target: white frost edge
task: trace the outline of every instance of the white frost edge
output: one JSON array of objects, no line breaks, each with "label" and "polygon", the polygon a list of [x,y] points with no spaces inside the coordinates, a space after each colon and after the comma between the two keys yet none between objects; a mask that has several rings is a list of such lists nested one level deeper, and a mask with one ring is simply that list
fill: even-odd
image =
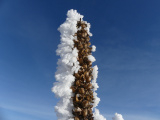
[{"label": "white frost edge", "polygon": [[73,95],[72,91],[70,88],[74,81],[75,81],[75,76],[74,78],[73,73],[76,72],[77,73],[79,69],[80,68],[79,63],[77,60],[78,55],[78,51],[77,48],[74,48],[74,43],[73,39],[75,39],[77,38],[72,36],[77,32],[77,26],[76,28],[77,21],[84,17],[78,13],[77,12],[77,11],[72,9],[67,12],[67,16],[66,21],[57,29],[60,31],[61,35],[61,42],[58,46],[58,48],[56,51],[57,55],[61,56],[57,63],[58,66],[55,75],[56,82],[55,82],[53,87],[52,90],[59,99],[60,97],[60,100],[55,107],[55,110],[58,120],[74,120],[73,117],[72,112],[73,106],[73,102],[71,98]]},{"label": "white frost edge", "polygon": [[95,120],[106,120],[106,118],[100,114],[99,110],[95,108],[95,112],[93,113],[94,119]]}]

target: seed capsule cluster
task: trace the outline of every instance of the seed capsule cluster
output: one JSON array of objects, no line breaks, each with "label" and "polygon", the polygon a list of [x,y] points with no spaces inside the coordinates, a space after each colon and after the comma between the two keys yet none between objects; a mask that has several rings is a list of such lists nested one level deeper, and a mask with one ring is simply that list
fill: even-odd
[{"label": "seed capsule cluster", "polygon": [[93,80],[92,71],[94,69],[90,68],[92,67],[92,62],[88,59],[88,55],[91,55],[91,46],[90,48],[91,43],[89,41],[90,39],[88,33],[85,28],[87,27],[87,23],[86,25],[81,19],[77,23],[78,32],[74,35],[77,36],[77,40],[74,40],[74,47],[75,47],[79,50],[78,54],[78,58],[77,58],[81,66],[78,72],[79,73],[74,73],[75,79],[75,81],[71,87],[72,91],[74,94],[73,98],[72,96],[74,108],[72,111],[72,112],[74,116],[74,120],[94,120],[92,110],[93,105],[91,104],[94,102],[93,91],[93,87],[91,83],[92,78]]}]

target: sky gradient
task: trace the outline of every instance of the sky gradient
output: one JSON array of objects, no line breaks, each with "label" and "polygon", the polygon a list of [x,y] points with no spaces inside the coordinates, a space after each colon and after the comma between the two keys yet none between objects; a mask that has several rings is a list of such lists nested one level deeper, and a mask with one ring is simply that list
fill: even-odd
[{"label": "sky gradient", "polygon": [[93,65],[98,65],[99,71],[97,82],[99,83],[98,95],[101,99],[98,108],[103,115],[109,120],[113,117],[115,112],[119,113],[123,115],[124,120],[159,120],[160,118],[160,63],[160,17],[159,13],[160,9],[160,0],[121,0],[123,1],[115,0],[80,0],[82,1],[72,0],[67,1],[63,0],[13,0],[0,0],[0,120],[56,120],[56,116],[54,110],[54,106],[57,104],[58,100],[51,91],[52,86],[55,81],[54,74],[56,71],[58,57],[55,52],[60,41],[60,34],[56,29],[65,21],[67,11],[71,9],[76,9],[80,14],[84,15],[84,20],[91,23],[91,32],[93,35],[91,38],[91,44],[96,46],[97,50],[93,55],[96,59]]}]

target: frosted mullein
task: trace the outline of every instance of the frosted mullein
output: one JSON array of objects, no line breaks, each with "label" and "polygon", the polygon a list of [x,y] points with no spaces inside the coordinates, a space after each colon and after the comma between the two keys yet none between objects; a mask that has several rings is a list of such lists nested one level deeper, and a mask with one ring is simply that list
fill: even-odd
[{"label": "frosted mullein", "polygon": [[100,100],[97,96],[96,89],[97,91],[98,86],[96,82],[98,71],[98,67],[96,66],[92,67],[92,61],[93,63],[96,59],[92,56],[91,52],[96,50],[95,46],[90,47],[91,43],[88,41],[90,40],[89,36],[93,36],[92,35],[89,30],[90,30],[90,24],[85,21],[83,21],[83,15],[81,15],[75,10],[72,9],[68,11],[66,21],[57,29],[60,31],[61,35],[61,42],[58,46],[58,48],[56,52],[60,57],[60,58],[57,63],[58,64],[57,71],[55,74],[56,81],[53,86],[52,90],[55,94],[60,100],[56,106],[55,107],[55,111],[57,115],[58,120],[106,120],[101,114],[100,116],[99,110],[95,108],[98,104]]}]

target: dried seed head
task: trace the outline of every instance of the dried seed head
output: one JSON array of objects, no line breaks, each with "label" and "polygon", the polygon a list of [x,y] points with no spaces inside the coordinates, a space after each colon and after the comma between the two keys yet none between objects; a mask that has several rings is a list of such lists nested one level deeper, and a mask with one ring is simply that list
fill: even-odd
[{"label": "dried seed head", "polygon": [[84,64],[83,67],[85,69],[87,69],[87,64]]},{"label": "dried seed head", "polygon": [[89,72],[87,70],[84,74],[86,78],[89,77]]},{"label": "dried seed head", "polygon": [[87,44],[84,44],[84,45],[85,50],[88,46]]},{"label": "dried seed head", "polygon": [[86,37],[86,41],[89,42],[90,38],[88,37]]},{"label": "dried seed head", "polygon": [[88,63],[88,66],[92,66],[92,62],[90,60]]},{"label": "dried seed head", "polygon": [[88,108],[88,114],[92,114],[92,109],[90,108]]},{"label": "dried seed head", "polygon": [[92,43],[88,42],[88,46],[92,45],[90,44]]},{"label": "dried seed head", "polygon": [[83,42],[86,40],[83,38],[79,39]]},{"label": "dried seed head", "polygon": [[89,77],[86,77],[86,82],[89,82],[87,83],[91,82],[91,76],[87,76]]},{"label": "dried seed head", "polygon": [[74,109],[74,112],[81,112],[82,111],[81,108],[78,107]]},{"label": "dried seed head", "polygon": [[86,99],[89,101],[91,101],[91,97],[90,96],[86,96]]},{"label": "dried seed head", "polygon": [[89,103],[87,100],[85,100],[82,102],[82,106],[85,108],[88,107]]},{"label": "dried seed head", "polygon": [[87,35],[87,32],[84,32],[81,34],[84,39]]},{"label": "dried seed head", "polygon": [[86,89],[91,89],[92,88],[92,84],[90,82],[86,87]]},{"label": "dried seed head", "polygon": [[72,86],[71,88],[73,93],[75,93],[76,89],[76,87]]},{"label": "dried seed head", "polygon": [[86,117],[88,115],[88,111],[89,110],[85,109],[82,111],[83,117]]},{"label": "dried seed head", "polygon": [[80,64],[82,64],[83,63],[83,59],[81,57],[79,60]]},{"label": "dried seed head", "polygon": [[89,49],[85,49],[85,52],[88,53],[89,51]]},{"label": "dried seed head", "polygon": [[79,91],[80,94],[84,94],[85,92],[84,88],[80,88]]},{"label": "dried seed head", "polygon": [[80,86],[80,80],[77,80],[76,83],[77,86]]},{"label": "dried seed head", "polygon": [[80,42],[78,45],[78,49],[82,49],[83,47],[83,46]]},{"label": "dried seed head", "polygon": [[80,76],[78,73],[76,73],[73,75],[77,78],[81,77]]},{"label": "dried seed head", "polygon": [[74,120],[80,120],[78,117],[74,117]]},{"label": "dried seed head", "polygon": [[76,102],[81,102],[82,100],[81,95],[80,94],[76,94]]}]

